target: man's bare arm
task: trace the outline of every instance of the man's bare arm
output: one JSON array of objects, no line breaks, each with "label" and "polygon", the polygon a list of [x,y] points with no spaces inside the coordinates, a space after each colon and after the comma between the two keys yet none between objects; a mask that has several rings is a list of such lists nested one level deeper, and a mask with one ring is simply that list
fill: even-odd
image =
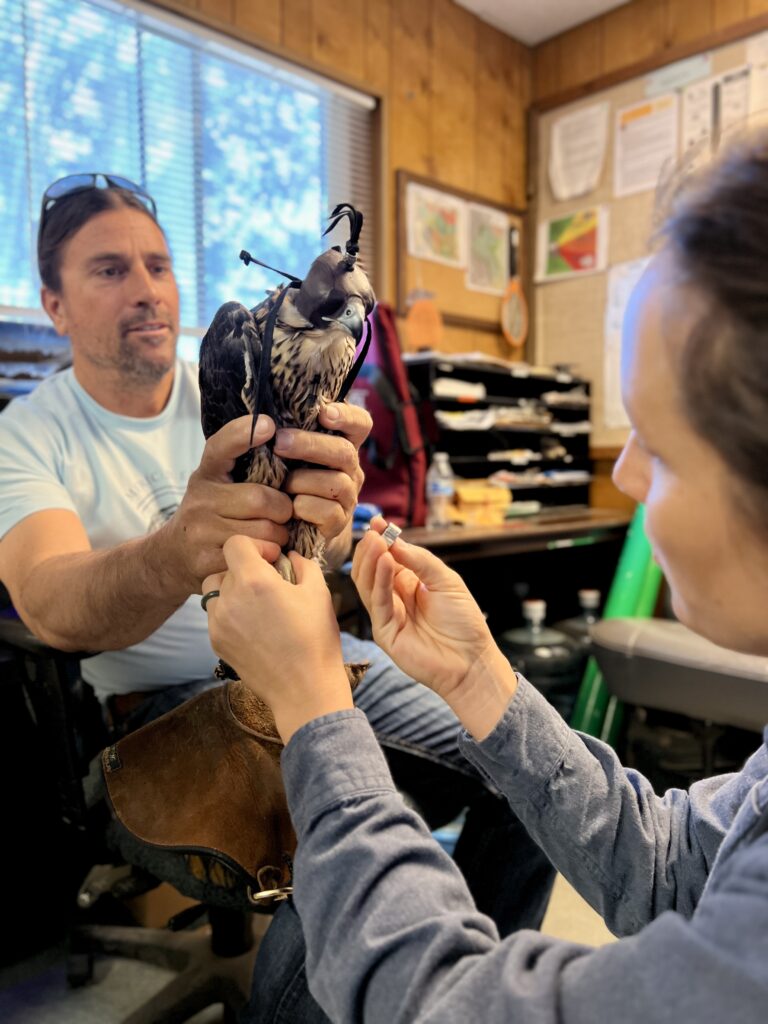
[{"label": "man's bare arm", "polygon": [[136,539],[108,550],[92,551],[83,525],[75,513],[67,510],[47,510],[29,516],[10,531],[0,544],[0,576],[8,589],[15,608],[24,622],[39,639],[59,649],[97,651],[128,646],[145,638],[176,610],[187,596],[164,571],[161,546],[157,535]]},{"label": "man's bare arm", "polygon": [[[251,417],[230,422],[208,441],[201,464],[191,478],[180,507],[171,519],[155,533],[104,550],[92,551],[83,524],[72,511],[51,509],[29,516],[8,532],[0,544],[0,578],[8,588],[18,613],[33,632],[44,641],[64,650],[116,650],[140,642],[157,629],[192,593],[199,593],[203,578],[225,566],[221,548],[228,537],[240,533],[258,540],[264,557],[274,560],[288,537],[284,524],[293,512],[289,496],[256,484],[232,484],[228,474],[235,457],[250,446]],[[274,426],[267,419],[256,439],[263,441],[270,437]]]}]

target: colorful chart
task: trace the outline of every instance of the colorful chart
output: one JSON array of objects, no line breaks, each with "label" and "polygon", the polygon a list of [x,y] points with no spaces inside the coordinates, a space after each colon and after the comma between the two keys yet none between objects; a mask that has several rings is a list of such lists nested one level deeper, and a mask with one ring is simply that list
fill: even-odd
[{"label": "colorful chart", "polygon": [[605,268],[605,251],[607,239],[607,213],[604,207],[594,206],[542,224],[543,235],[540,239],[541,248],[540,257],[544,265],[540,270],[540,278],[545,280],[582,273],[592,273]]},{"label": "colorful chart", "polygon": [[549,223],[547,261],[546,276],[598,270],[598,209],[591,208]]}]

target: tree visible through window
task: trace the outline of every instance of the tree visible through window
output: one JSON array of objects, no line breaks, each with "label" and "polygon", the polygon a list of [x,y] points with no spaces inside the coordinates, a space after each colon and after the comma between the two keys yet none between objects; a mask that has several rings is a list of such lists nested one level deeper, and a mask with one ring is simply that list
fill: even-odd
[{"label": "tree visible through window", "polygon": [[204,329],[221,302],[234,298],[254,304],[280,279],[264,270],[244,267],[237,257],[243,247],[266,262],[301,276],[320,250],[320,237],[331,205],[344,200],[364,206],[371,222],[371,167],[344,158],[343,146],[370,155],[371,102],[252,55],[239,48],[179,26],[179,20],[156,17],[134,7],[105,0],[0,0],[0,121],[5,151],[0,186],[0,306],[20,311],[37,309],[39,284],[34,255],[40,196],[48,183],[66,174],[90,171],[118,174],[143,184],[157,201],[159,219],[168,234],[182,296],[182,325],[192,329]]}]

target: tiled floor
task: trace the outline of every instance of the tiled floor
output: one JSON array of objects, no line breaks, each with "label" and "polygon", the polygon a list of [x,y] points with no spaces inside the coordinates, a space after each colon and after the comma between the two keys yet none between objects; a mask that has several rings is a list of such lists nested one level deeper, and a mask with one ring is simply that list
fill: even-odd
[{"label": "tiled floor", "polygon": [[[55,964],[32,978],[8,991],[0,991],[0,1019],[5,1024],[119,1024],[128,1014],[161,989],[171,976],[169,972],[161,968],[128,960],[111,959],[100,961],[95,972],[96,983],[71,992],[66,986],[63,963]],[[211,1007],[194,1017],[194,1024],[217,1024],[221,1019],[221,1007]]]},{"label": "tiled floor", "polygon": [[[53,962],[40,961],[38,969],[11,989],[0,991],[0,1020],[5,1024],[118,1024],[131,1010],[140,1005],[167,982],[172,975],[162,968],[127,960],[105,959],[97,964],[98,983],[72,992],[66,988],[63,964],[60,958],[49,957]],[[542,929],[545,934],[597,946],[615,940],[596,913],[586,904],[563,878],[558,876]],[[221,1017],[220,1008],[212,1007],[194,1017],[194,1024],[217,1024]]]},{"label": "tiled floor", "polygon": [[557,875],[550,903],[541,930],[545,934],[581,943],[597,946],[616,941],[599,916],[578,894],[562,876]]}]

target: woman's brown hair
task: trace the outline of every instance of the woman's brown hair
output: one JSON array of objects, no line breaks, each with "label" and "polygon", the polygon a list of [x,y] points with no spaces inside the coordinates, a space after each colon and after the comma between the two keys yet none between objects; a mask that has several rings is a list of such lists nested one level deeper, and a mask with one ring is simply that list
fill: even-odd
[{"label": "woman's brown hair", "polygon": [[728,143],[709,165],[692,173],[678,172],[672,188],[667,188],[663,197],[664,214],[657,234],[672,254],[683,279],[709,300],[709,314],[702,317],[679,351],[680,384],[685,413],[696,431],[713,446],[730,468],[747,484],[748,511],[765,523],[768,512],[768,131],[760,130]]}]

